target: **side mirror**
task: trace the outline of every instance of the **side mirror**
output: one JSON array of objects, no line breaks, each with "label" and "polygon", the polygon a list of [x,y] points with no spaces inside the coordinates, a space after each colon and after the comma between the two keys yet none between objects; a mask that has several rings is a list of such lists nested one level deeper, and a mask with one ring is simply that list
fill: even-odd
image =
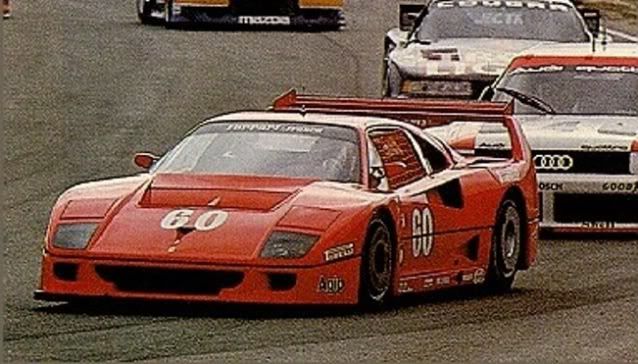
[{"label": "side mirror", "polygon": [[135,165],[145,170],[149,170],[153,165],[159,158],[156,156],[150,153],[136,153],[134,157],[134,161]]},{"label": "side mirror", "polygon": [[479,100],[482,101],[491,101],[494,96],[494,90],[492,86],[486,86],[481,93],[479,97]]},{"label": "side mirror", "polygon": [[421,4],[399,4],[399,27],[401,31],[410,31],[414,26],[420,13],[425,9],[425,5]]},{"label": "side mirror", "polygon": [[599,9],[590,9],[584,8],[580,10],[587,27],[594,37],[597,38],[600,33],[600,27],[601,17]]},{"label": "side mirror", "polygon": [[369,177],[370,175],[370,183],[372,188],[376,188],[380,186],[386,176],[385,172],[382,167],[378,166],[375,166],[370,168]]}]

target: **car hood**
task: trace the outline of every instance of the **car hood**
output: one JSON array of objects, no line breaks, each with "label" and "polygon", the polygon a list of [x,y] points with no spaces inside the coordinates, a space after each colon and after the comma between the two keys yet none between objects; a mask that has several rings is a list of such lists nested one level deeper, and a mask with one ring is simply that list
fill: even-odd
[{"label": "car hood", "polygon": [[[415,78],[427,76],[472,76],[477,77],[486,76],[495,77],[502,73],[513,57],[518,53],[529,48],[543,44],[549,44],[554,43],[535,40],[505,39],[464,39],[446,39],[427,45],[415,43],[411,44],[406,47],[396,47],[389,55],[389,60],[396,65],[404,76]],[[442,60],[429,60],[433,55],[440,55]]]},{"label": "car hood", "polygon": [[[521,122],[523,129],[532,149],[547,150],[560,150],[601,151],[629,151],[633,142],[638,140],[638,117],[610,116],[548,115],[518,115],[517,119]],[[509,139],[503,129],[497,126],[485,124],[474,128],[477,133],[475,144],[476,148],[499,149],[509,148]],[[468,128],[465,133],[473,133]]]},{"label": "car hood", "polygon": [[[261,177],[223,176],[208,176],[160,174],[151,177],[112,204],[88,249],[91,254],[107,256],[124,256],[128,258],[198,260],[229,262],[235,263],[257,259],[264,244],[273,230],[292,230],[320,236],[324,235],[338,219],[370,203],[368,194],[363,193],[360,186],[347,184],[300,179]],[[73,201],[76,211],[83,210],[76,206],[83,203],[95,205],[95,198],[88,196]]]}]

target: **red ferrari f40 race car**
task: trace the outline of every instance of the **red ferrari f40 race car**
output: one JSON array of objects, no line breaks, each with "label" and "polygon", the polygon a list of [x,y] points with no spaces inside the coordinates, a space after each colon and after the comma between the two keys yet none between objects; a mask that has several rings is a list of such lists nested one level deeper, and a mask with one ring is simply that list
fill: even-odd
[{"label": "red ferrari f40 race car", "polygon": [[[63,193],[53,208],[46,235],[39,288],[35,292],[35,299],[61,301],[91,297],[285,304],[381,304],[398,295],[464,285],[482,285],[494,291],[510,289],[517,271],[529,268],[536,259],[538,220],[536,177],[529,147],[512,113],[512,105],[504,103],[452,101],[388,100],[298,95],[293,91],[278,98],[269,110],[227,113],[202,122],[161,159],[145,152],[136,155],[135,163],[148,171],[139,175],[81,184]],[[454,121],[498,122],[507,128],[512,146],[510,157],[464,157],[422,129]]]}]

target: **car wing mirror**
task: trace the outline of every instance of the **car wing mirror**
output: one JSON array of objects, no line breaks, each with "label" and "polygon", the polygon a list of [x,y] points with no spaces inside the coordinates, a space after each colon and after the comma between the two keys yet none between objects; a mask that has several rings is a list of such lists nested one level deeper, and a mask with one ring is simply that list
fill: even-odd
[{"label": "car wing mirror", "polygon": [[145,170],[149,170],[155,163],[159,158],[153,154],[149,153],[142,152],[140,153],[136,153],[133,160],[135,165]]},{"label": "car wing mirror", "polygon": [[580,10],[588,30],[589,30],[596,39],[600,33],[600,29],[601,17],[599,9],[592,9],[584,8]]},{"label": "car wing mirror", "polygon": [[426,5],[420,4],[399,4],[399,27],[401,31],[410,31],[414,26],[420,14],[424,9]]}]

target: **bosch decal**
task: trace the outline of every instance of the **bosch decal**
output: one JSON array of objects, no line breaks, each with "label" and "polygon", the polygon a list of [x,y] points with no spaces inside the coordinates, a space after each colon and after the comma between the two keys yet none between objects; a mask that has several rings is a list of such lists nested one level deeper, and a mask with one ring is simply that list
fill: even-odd
[{"label": "bosch decal", "polygon": [[539,190],[544,191],[561,191],[565,188],[563,183],[545,183],[541,182],[540,184],[539,182]]}]

